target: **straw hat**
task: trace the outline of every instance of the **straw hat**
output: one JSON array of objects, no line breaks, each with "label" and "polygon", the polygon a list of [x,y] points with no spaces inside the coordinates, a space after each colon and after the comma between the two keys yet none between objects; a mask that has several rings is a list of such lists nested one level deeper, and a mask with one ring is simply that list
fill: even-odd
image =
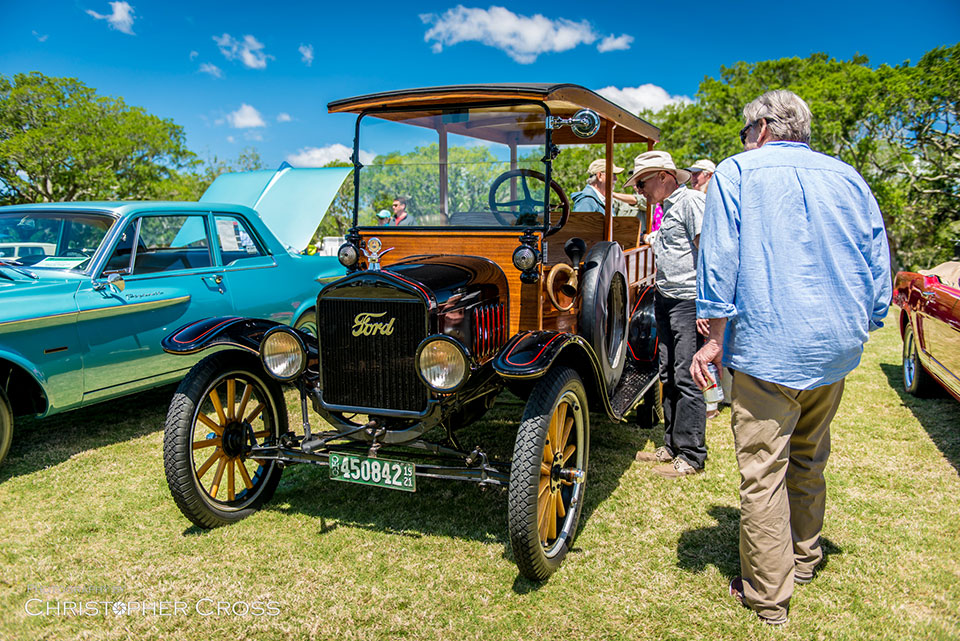
[{"label": "straw hat", "polygon": [[[588,168],[588,175],[593,176],[599,173],[606,171],[606,160],[603,158],[599,158],[591,162]],[[618,174],[622,172],[624,168],[614,165],[612,169],[612,174]]]},{"label": "straw hat", "polygon": [[674,175],[678,183],[682,185],[690,180],[691,175],[689,171],[677,168],[671,156],[668,152],[660,151],[649,151],[641,154],[636,157],[632,174],[623,187],[632,186],[641,175],[659,171],[666,171]]},{"label": "straw hat", "polygon": [[706,171],[712,173],[716,172],[716,165],[708,159],[700,159],[686,169],[693,174],[701,171]]}]

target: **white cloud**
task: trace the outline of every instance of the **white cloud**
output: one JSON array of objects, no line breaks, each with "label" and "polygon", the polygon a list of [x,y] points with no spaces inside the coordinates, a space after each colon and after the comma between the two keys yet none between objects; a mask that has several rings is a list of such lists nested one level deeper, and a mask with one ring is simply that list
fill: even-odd
[{"label": "white cloud", "polygon": [[226,119],[232,128],[246,128],[265,127],[266,124],[261,115],[253,106],[243,103],[240,108],[233,112],[227,114]]},{"label": "white cloud", "polygon": [[668,104],[693,102],[686,96],[671,95],[661,87],[649,83],[636,87],[619,88],[610,86],[597,90],[599,94],[635,114],[644,109],[649,109],[653,111],[658,111]]},{"label": "white cloud", "polygon": [[298,49],[302,57],[302,61],[308,66],[311,66],[314,59],[314,49],[312,44],[301,44]]},{"label": "white cloud", "polygon": [[37,31],[33,30],[32,34],[38,41],[42,43],[46,41],[49,37],[48,34],[40,35]]},{"label": "white cloud", "polygon": [[235,137],[233,136],[227,136],[226,140],[230,143],[234,143],[235,141]]},{"label": "white cloud", "polygon": [[[296,167],[322,167],[335,160],[351,162],[352,149],[340,143],[335,143],[322,148],[312,147],[303,148],[295,154],[291,154],[286,157],[287,162]],[[360,150],[360,162],[367,165],[375,158],[375,154]]]},{"label": "white cloud", "polygon": [[189,54],[189,59],[192,61],[198,57],[199,56],[199,52],[192,50]]},{"label": "white cloud", "polygon": [[202,63],[199,68],[199,72],[208,74],[216,78],[221,78],[223,75],[221,70],[217,66],[210,63]]},{"label": "white cloud", "polygon": [[292,122],[292,118],[288,113],[282,112],[278,114],[276,118],[277,122]]},{"label": "white cloud", "polygon": [[268,59],[273,59],[273,56],[266,54],[262,51],[265,45],[261,43],[252,35],[245,35],[242,42],[234,38],[230,34],[224,33],[222,37],[212,36],[226,60],[240,59],[244,66],[253,69],[266,69]]},{"label": "white cloud", "polygon": [[111,28],[130,35],[135,35],[132,28],[134,20],[134,16],[135,10],[127,1],[109,2],[112,9],[112,13],[108,15],[100,14],[92,10],[87,10],[87,14],[99,20],[101,19],[106,20]]},{"label": "white cloud", "polygon": [[[523,64],[533,63],[540,54],[567,51],[582,44],[591,45],[601,37],[587,20],[575,21],[563,18],[551,19],[539,14],[528,16],[518,15],[503,7],[492,6],[488,9],[470,8],[459,5],[443,14],[420,14],[422,22],[431,26],[424,35],[425,42],[435,41],[431,49],[436,53],[442,52],[444,46],[451,46],[463,42],[477,42],[502,50],[517,62]],[[629,48],[633,38],[625,34],[618,37],[610,35],[603,39],[597,49],[603,52]]]},{"label": "white cloud", "polygon": [[602,40],[597,47],[598,52],[603,53],[613,51],[628,50],[631,44],[634,40],[633,36],[625,34],[615,37],[611,34]]}]

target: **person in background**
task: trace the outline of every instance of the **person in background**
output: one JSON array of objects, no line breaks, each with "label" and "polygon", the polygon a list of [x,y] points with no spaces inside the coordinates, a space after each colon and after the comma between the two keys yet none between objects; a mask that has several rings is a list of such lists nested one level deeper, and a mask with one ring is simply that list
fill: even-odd
[{"label": "person in background", "polygon": [[392,213],[384,209],[377,212],[377,221],[378,225],[382,226],[389,225],[392,217]]},{"label": "person in background", "polygon": [[691,175],[689,186],[693,189],[706,193],[708,185],[716,169],[716,165],[708,159],[700,159],[691,166],[686,169]]},{"label": "person in background", "polygon": [[649,151],[636,156],[634,171],[625,186],[635,185],[649,203],[662,203],[664,212],[660,229],[654,233],[644,235],[644,241],[653,245],[656,269],[654,305],[659,339],[659,377],[663,385],[664,445],[653,452],[638,452],[636,460],[662,463],[652,471],[668,478],[676,478],[702,472],[707,456],[705,439],[706,409],[702,393],[690,377],[691,358],[702,343],[703,338],[697,329],[696,306],[697,250],[704,205],[704,194],[684,186],[690,177],[686,170],[677,169],[670,154],[662,151]]},{"label": "person in background", "polygon": [[821,541],[826,492],[824,471],[830,451],[830,425],[840,403],[846,375],[857,366],[870,331],[880,328],[891,298],[890,258],[884,223],[876,201],[864,179],[848,164],[809,149],[812,115],[805,101],[788,90],[767,92],[743,108],[744,126],[739,135],[746,151],[724,160],[718,167],[707,195],[700,247],[696,308],[699,318],[709,320],[709,338],[693,359],[690,375],[701,389],[708,385],[707,365],[726,366],[732,371],[732,428],[740,478],[740,576],[731,581],[729,593],[769,624],[786,623],[794,584],[810,583],[823,556]]},{"label": "person in background", "polygon": [[[571,195],[572,211],[577,212],[595,212],[604,213],[605,209],[606,185],[606,160],[602,158],[591,162],[588,167],[588,181],[582,190]],[[621,173],[624,168],[613,165],[612,170],[614,175]]]},{"label": "person in background", "polygon": [[391,206],[393,211],[393,218],[390,224],[397,226],[406,226],[414,224],[413,216],[407,212],[407,199],[402,196],[398,196],[394,200]]}]

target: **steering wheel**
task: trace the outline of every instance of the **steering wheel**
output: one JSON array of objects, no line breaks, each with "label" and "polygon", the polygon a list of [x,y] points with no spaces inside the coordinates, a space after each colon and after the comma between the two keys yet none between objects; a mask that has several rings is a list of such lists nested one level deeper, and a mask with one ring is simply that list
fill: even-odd
[{"label": "steering wheel", "polygon": [[[521,168],[508,171],[503,173],[495,179],[490,188],[488,200],[491,211],[500,224],[507,226],[537,226],[538,211],[543,207],[543,201],[532,196],[528,185],[527,178],[534,178],[546,184],[546,176],[541,172],[530,169]],[[516,177],[520,177],[523,195],[520,199],[506,202],[500,202],[496,200],[496,193],[502,183]],[[552,179],[548,187],[556,193],[560,201],[561,216],[558,224],[547,231],[545,237],[555,233],[566,223],[570,210],[569,199],[559,184]],[[501,214],[508,213],[516,217],[511,224]],[[517,207],[517,211],[507,211],[507,208]]]}]

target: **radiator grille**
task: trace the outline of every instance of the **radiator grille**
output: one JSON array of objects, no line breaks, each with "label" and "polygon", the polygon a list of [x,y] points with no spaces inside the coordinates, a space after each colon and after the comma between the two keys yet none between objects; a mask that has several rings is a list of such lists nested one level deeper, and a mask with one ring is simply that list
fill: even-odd
[{"label": "radiator grille", "polygon": [[[318,331],[320,347],[324,403],[354,407],[414,411],[424,411],[428,392],[416,373],[415,355],[417,347],[426,336],[426,313],[423,303],[415,300],[363,300],[328,298],[318,302]],[[363,323],[363,315],[367,315],[367,323]]]}]

